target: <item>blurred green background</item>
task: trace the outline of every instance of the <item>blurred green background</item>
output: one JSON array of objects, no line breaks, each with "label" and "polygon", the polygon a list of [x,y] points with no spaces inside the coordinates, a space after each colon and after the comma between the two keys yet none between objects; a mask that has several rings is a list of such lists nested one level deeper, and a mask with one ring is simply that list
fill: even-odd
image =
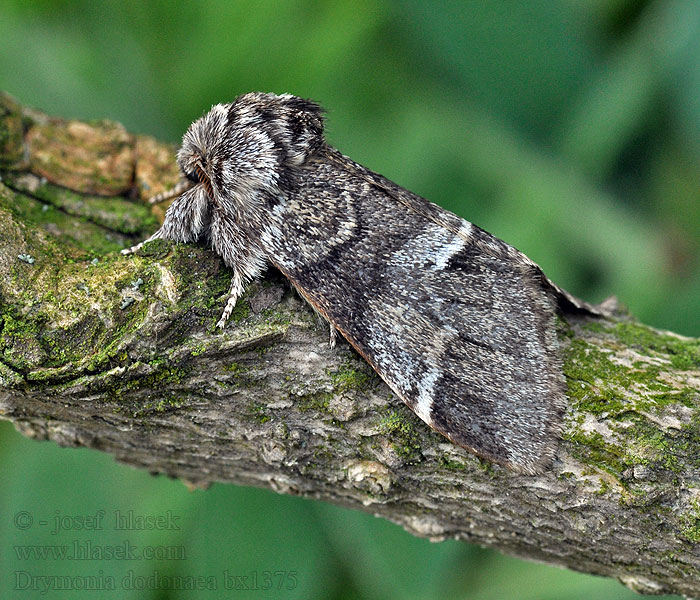
[{"label": "blurred green background", "polygon": [[[357,0],[260,2],[4,1],[0,5],[0,88],[51,114],[83,119],[108,118],[122,122],[128,129],[176,142],[190,123],[212,105],[251,90],[289,92],[320,101],[328,110],[327,138],[347,155],[481,226],[527,253],[560,285],[593,302],[615,293],[643,322],[689,335],[700,335],[700,8],[698,1],[576,0],[446,2]],[[371,516],[262,490],[216,485],[206,492],[188,492],[182,484],[129,469],[95,451],[62,449],[24,439],[5,423],[0,428],[3,483],[0,489],[0,598],[38,597],[38,590],[11,591],[19,581],[14,573],[114,576],[119,590],[100,597],[139,598],[447,598],[636,598],[617,582],[537,565],[457,542],[430,544]],[[14,545],[74,543],[99,545],[182,546],[182,559],[75,561],[17,556]],[[111,523],[116,511],[177,516],[178,529],[118,532]],[[217,577],[219,591],[180,592],[164,589],[163,576]],[[101,509],[106,515],[102,530],[76,529],[76,521],[65,520],[66,530],[51,534],[55,517],[92,515]],[[121,589],[124,575],[137,588],[156,572],[162,577],[154,589]],[[225,573],[259,589],[224,591]],[[53,592],[49,598],[94,597],[94,592]],[[28,529],[14,517],[35,519]],[[266,582],[283,589],[262,590]]]}]

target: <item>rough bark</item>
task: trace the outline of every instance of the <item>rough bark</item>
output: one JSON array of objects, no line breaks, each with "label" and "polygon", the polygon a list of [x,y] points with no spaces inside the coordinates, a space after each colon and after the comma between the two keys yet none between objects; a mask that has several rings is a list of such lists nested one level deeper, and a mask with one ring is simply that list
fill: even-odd
[{"label": "rough bark", "polygon": [[330,350],[327,330],[275,272],[250,287],[225,331],[215,330],[230,275],[213,253],[197,246],[154,242],[136,256],[123,257],[116,251],[154,230],[158,216],[142,200],[177,181],[172,147],[129,133],[117,124],[54,120],[0,95],[0,418],[12,421],[22,434],[67,445],[98,448],[133,466],[181,478],[196,486],[218,481],[269,487],[281,493],[300,494],[371,512],[400,524],[413,534],[436,539],[459,538],[526,558],[613,577],[639,592],[700,595],[700,342],[645,327],[625,315],[607,321],[568,316],[559,326],[570,400],[565,430],[553,468],[542,476],[523,476],[481,461],[434,433],[405,407],[345,342]]}]

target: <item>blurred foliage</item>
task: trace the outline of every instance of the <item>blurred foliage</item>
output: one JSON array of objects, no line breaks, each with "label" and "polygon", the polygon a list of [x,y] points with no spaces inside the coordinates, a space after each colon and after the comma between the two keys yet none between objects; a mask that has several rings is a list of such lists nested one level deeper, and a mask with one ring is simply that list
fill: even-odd
[{"label": "blurred foliage", "polygon": [[[328,108],[328,139],[345,154],[480,225],[527,253],[558,283],[592,302],[614,293],[644,322],[689,335],[700,335],[700,9],[691,0],[446,1],[442,2],[358,0],[229,2],[4,0],[0,9],[0,88],[49,113],[84,119],[112,118],[130,129],[173,141],[209,106],[250,90],[289,92],[316,99]],[[66,450],[21,439],[6,426],[0,428],[4,481],[0,496],[1,522],[0,579],[6,586],[13,571],[142,573],[216,574],[298,570],[296,590],[268,595],[310,598],[630,598],[634,596],[614,582],[533,565],[458,543],[431,544],[362,514],[257,490],[218,485],[207,492],[186,493],[181,484],[131,471],[94,452]],[[56,512],[80,515],[121,508],[153,514],[171,510],[182,516],[180,532],[128,532],[133,544],[183,544],[188,555],[185,561],[20,562],[9,550],[14,543],[57,543],[44,529],[17,530],[6,517],[24,509],[49,518]],[[94,544],[118,544],[123,539],[108,529],[90,536]],[[119,597],[177,598],[186,596],[162,590]],[[74,530],[61,540],[80,537]]]}]

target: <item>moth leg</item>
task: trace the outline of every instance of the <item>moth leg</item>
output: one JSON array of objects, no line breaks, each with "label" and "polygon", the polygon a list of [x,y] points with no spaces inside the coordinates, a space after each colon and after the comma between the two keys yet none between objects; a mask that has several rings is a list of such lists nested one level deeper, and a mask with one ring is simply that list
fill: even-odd
[{"label": "moth leg", "polygon": [[334,325],[321,314],[316,306],[303,295],[295,285],[292,285],[300,298],[306,302],[308,306],[312,309],[316,317],[320,324],[327,323],[329,328],[329,348],[331,349],[335,348],[337,340],[337,330]]},{"label": "moth leg", "polygon": [[227,302],[221,317],[217,324],[217,328],[224,328],[233,311],[238,300],[244,292],[243,279],[237,271],[234,273],[229,291]]},{"label": "moth leg", "polygon": [[168,239],[179,242],[192,242],[197,240],[210,225],[210,216],[208,204],[208,197],[202,186],[200,185],[187,190],[175,199],[168,208],[162,226],[151,236],[135,246],[122,250],[121,254],[130,254],[138,250],[147,242],[157,239]]},{"label": "moth leg", "polygon": [[146,243],[156,239],[160,239],[164,238],[163,226],[150,236],[150,237],[135,245],[129,248],[125,248],[121,250],[121,254],[126,255],[131,254],[139,250]]},{"label": "moth leg", "polygon": [[268,264],[268,259],[266,254],[249,232],[231,215],[219,212],[213,214],[209,233],[213,249],[222,258],[225,265],[233,270],[233,274],[225,308],[216,326],[222,330],[231,315],[238,300],[244,293],[244,285],[260,276]]}]

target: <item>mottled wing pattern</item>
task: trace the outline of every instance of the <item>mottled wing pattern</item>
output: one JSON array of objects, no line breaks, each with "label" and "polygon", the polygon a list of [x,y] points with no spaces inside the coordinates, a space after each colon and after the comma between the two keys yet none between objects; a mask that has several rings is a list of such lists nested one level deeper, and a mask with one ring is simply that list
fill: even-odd
[{"label": "mottled wing pattern", "polygon": [[[454,233],[460,234],[460,228],[465,221],[456,215],[399,186],[395,183],[357,163],[331,148],[327,158],[334,164],[342,169],[356,170],[376,187],[383,190],[398,202],[412,211],[416,212],[437,223],[441,224]],[[484,235],[474,237],[471,241],[483,251],[501,258],[507,258],[533,266],[544,287],[553,293],[559,306],[568,311],[579,311],[598,316],[609,316],[611,311],[600,305],[593,305],[578,298],[551,281],[538,266],[526,256],[510,245],[480,229]]]},{"label": "mottled wing pattern", "polygon": [[368,361],[393,390],[431,427],[477,455],[529,472],[538,472],[551,461],[560,426],[564,398],[562,370],[556,347],[554,295],[545,290],[540,269],[513,248],[466,221],[354,164],[347,170],[342,159],[311,162],[299,174],[285,204],[274,207],[274,228],[263,233],[262,241],[270,259]]}]

